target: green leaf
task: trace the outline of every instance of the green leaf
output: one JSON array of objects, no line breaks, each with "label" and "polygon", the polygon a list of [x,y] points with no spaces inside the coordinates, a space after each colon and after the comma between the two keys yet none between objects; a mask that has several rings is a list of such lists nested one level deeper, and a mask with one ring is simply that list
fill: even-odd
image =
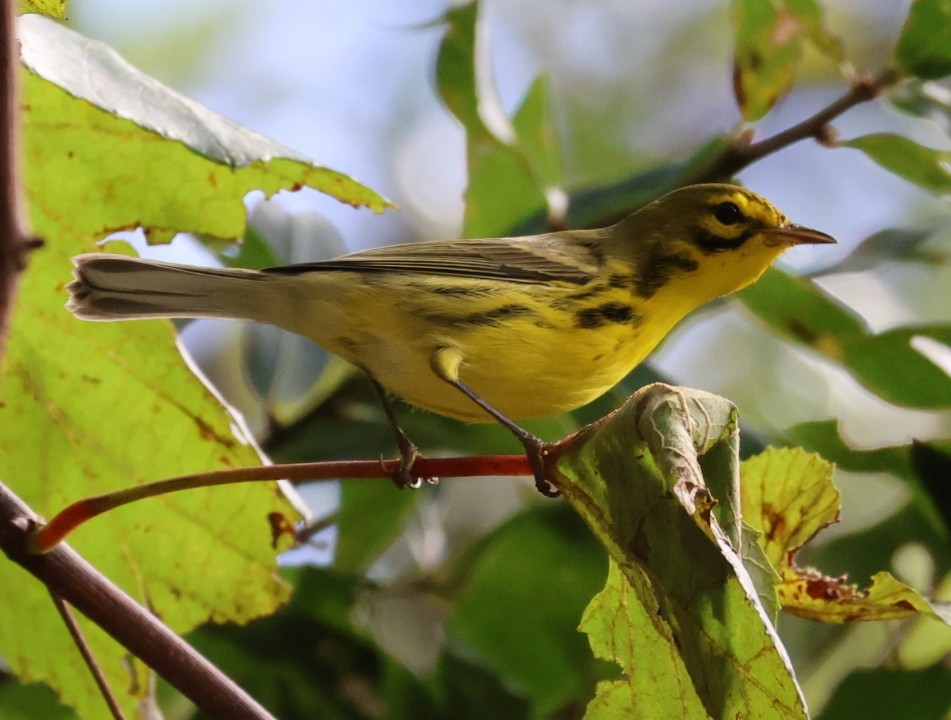
[{"label": "green leaf", "polygon": [[560,162],[554,131],[548,117],[548,89],[546,80],[539,79],[532,85],[513,119],[509,118],[495,94],[488,55],[480,46],[485,41],[477,1],[450,10],[443,18],[447,28],[437,58],[437,85],[443,101],[466,130],[469,183],[466,192],[465,234],[474,237],[488,237],[504,235],[514,226],[542,208],[557,222],[563,221],[563,195],[560,191]]},{"label": "green leaf", "polygon": [[929,191],[941,194],[951,192],[951,151],[934,149],[923,146],[904,136],[880,132],[840,142],[842,146],[860,150],[885,169]]},{"label": "green leaf", "polygon": [[0,716],[6,720],[35,720],[39,718],[46,720],[76,720],[76,715],[67,708],[57,702],[57,697],[50,688],[41,684],[33,684],[25,685],[12,680],[0,683]]},{"label": "green leaf", "polygon": [[947,717],[948,710],[951,705],[951,670],[942,663],[928,669],[915,672],[905,669],[860,669],[853,672],[839,685],[834,694],[819,716],[819,720],[841,720],[845,718],[907,718],[917,720],[941,720]]},{"label": "green leaf", "polygon": [[705,720],[710,717],[694,686],[689,680],[689,672],[671,652],[671,639],[656,631],[652,624],[653,607],[645,605],[641,593],[634,590],[630,581],[612,558],[605,588],[592,599],[581,622],[581,630],[589,635],[591,647],[596,657],[620,663],[625,677],[620,680],[599,682],[595,698],[588,705],[584,720],[613,720],[624,717],[663,717]]},{"label": "green leaf", "polygon": [[951,126],[951,90],[940,82],[912,79],[895,85],[886,95],[887,100],[896,108],[910,115],[927,119],[933,122],[947,134]]},{"label": "green leaf", "polygon": [[[567,221],[567,227],[606,226],[622,219],[666,192],[686,184],[716,161],[729,146],[729,138],[717,136],[705,143],[685,160],[658,165],[610,184],[570,191]],[[545,232],[548,228],[546,213],[539,211],[508,229],[505,235],[524,235]]]},{"label": "green leaf", "polygon": [[275,614],[240,628],[229,626],[206,626],[192,633],[187,639],[279,717],[353,720],[371,717],[422,720],[478,720],[486,718],[529,719],[528,704],[486,669],[445,650],[430,675],[417,678],[382,650],[368,633],[351,621],[361,594],[373,589],[364,578],[332,569],[308,567],[282,572],[296,588],[291,602]]},{"label": "green leaf", "polygon": [[951,406],[951,377],[912,346],[912,341],[919,336],[926,337],[946,345],[951,345],[951,325],[932,325],[917,327],[902,327],[876,334],[871,333],[860,319],[826,294],[808,279],[795,277],[771,267],[756,283],[740,292],[740,296],[746,306],[781,336],[821,354],[850,371],[860,383],[883,398],[895,404],[920,408],[945,408]]},{"label": "green leaf", "polygon": [[530,699],[538,716],[548,716],[573,703],[584,703],[591,695],[595,680],[590,654],[583,636],[577,631],[578,621],[586,604],[604,580],[605,553],[576,515],[562,505],[537,507],[522,512],[490,535],[477,551],[463,583],[457,593],[454,612],[447,625],[449,640],[475,650],[481,660]]},{"label": "green leaf", "polygon": [[947,444],[943,448],[934,443],[917,442],[912,443],[911,458],[914,469],[924,490],[930,497],[934,506],[941,515],[946,528],[951,529],[951,445]]},{"label": "green leaf", "polygon": [[477,71],[476,38],[479,9],[477,2],[469,2],[449,10],[442,19],[447,28],[439,48],[436,66],[437,86],[443,101],[469,134],[491,134],[485,125],[479,110],[479,101],[476,75]]},{"label": "green leaf", "polygon": [[[186,473],[260,464],[260,458],[214,396],[187,370],[176,350],[171,326],[162,322],[120,326],[80,324],[63,309],[62,287],[70,269],[69,256],[86,248],[67,236],[35,253],[22,282],[6,354],[0,409],[0,475],[33,507],[46,516],[83,497]],[[288,590],[275,574],[275,554],[287,544],[272,545],[272,520],[281,517],[293,524],[300,516],[273,483],[187,491],[118,509],[79,530],[70,541],[99,570],[181,633],[208,619],[244,621],[270,612],[286,598]],[[49,682],[84,718],[100,715],[102,699],[43,587],[12,563],[0,564],[0,601],[5,611],[0,625],[0,652],[22,680]],[[130,666],[124,649],[88,623],[82,622],[88,640],[112,687],[141,696],[148,688],[146,668],[134,661]],[[58,232],[48,216],[33,212],[34,229],[50,238]],[[45,193],[51,207],[70,207],[56,203],[55,191]],[[130,713],[134,701],[127,696],[122,703]]]},{"label": "green leaf", "polygon": [[734,92],[743,117],[747,120],[757,120],[764,116],[789,89],[793,83],[805,41],[810,41],[824,54],[836,61],[842,60],[841,42],[825,28],[820,5],[814,0],[789,0],[778,2],[767,0],[734,0],[732,16],[735,36],[734,75]]},{"label": "green leaf", "polygon": [[895,61],[899,68],[912,75],[928,79],[940,78],[951,74],[951,0],[913,0],[904,26],[895,51]]},{"label": "green leaf", "polygon": [[407,518],[420,501],[420,493],[412,490],[401,490],[389,481],[342,480],[340,507],[337,516],[338,538],[336,545],[334,564],[339,569],[349,571],[365,570],[402,532]]},{"label": "green leaf", "polygon": [[917,263],[927,265],[941,265],[946,261],[940,252],[930,250],[926,245],[940,229],[910,228],[888,228],[875,233],[864,240],[858,245],[842,260],[811,275],[815,277],[851,272],[857,273],[875,269],[888,262],[898,262]]},{"label": "green leaf", "polygon": [[[433,720],[484,720],[488,718],[503,718],[507,720],[534,720],[538,716],[533,714],[531,704],[517,693],[505,679],[467,658],[444,652],[427,684],[442,712]],[[393,712],[392,718],[421,719],[418,705],[411,705]]]},{"label": "green leaf", "polygon": [[548,192],[558,191],[562,183],[561,155],[557,137],[549,116],[551,107],[550,84],[546,76],[538,76],[527,92],[513,119],[513,126],[517,134],[521,151],[527,159],[533,172],[536,186]]},{"label": "green leaf", "polygon": [[[638,392],[619,411],[582,432],[565,448],[556,466],[563,494],[588,523],[620,570],[623,584],[612,578],[607,597],[598,599],[585,618],[593,648],[614,658],[622,668],[632,669],[621,685],[604,684],[590,707],[600,718],[621,707],[635,717],[701,717],[697,700],[710,717],[806,717],[802,698],[766,609],[760,604],[755,586],[712,511],[714,503],[697,459],[724,444],[737,454],[736,410],[728,401],[697,391],[656,385]],[[737,479],[718,478],[716,487],[731,487]],[[659,684],[677,690],[660,694],[650,689]],[[716,467],[737,469],[738,463],[718,462]]]}]

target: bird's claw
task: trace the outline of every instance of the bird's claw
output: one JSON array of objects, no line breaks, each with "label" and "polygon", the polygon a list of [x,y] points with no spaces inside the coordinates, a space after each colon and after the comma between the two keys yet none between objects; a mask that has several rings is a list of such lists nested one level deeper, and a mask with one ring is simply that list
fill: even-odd
[{"label": "bird's claw", "polygon": [[[439,479],[435,477],[424,477],[417,475],[412,472],[414,464],[418,459],[423,457],[414,443],[406,439],[405,443],[401,441],[399,446],[400,454],[400,460],[399,465],[395,473],[391,473],[390,476],[396,486],[401,489],[407,488],[412,489],[419,489],[424,482],[430,485],[438,484]],[[381,467],[383,462],[381,457]]]},{"label": "bird's claw", "polygon": [[536,490],[546,497],[555,498],[561,495],[560,491],[547,477],[546,458],[549,448],[549,444],[532,435],[528,435],[522,438],[528,459],[534,475]]}]

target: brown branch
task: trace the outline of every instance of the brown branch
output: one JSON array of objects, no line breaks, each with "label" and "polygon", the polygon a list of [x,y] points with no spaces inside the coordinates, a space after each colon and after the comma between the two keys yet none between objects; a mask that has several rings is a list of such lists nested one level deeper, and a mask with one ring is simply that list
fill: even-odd
[{"label": "brown branch", "polygon": [[7,336],[12,304],[16,291],[18,274],[24,269],[28,252],[39,246],[39,241],[29,237],[23,210],[22,190],[19,181],[20,159],[20,134],[18,80],[19,69],[18,48],[15,38],[15,2],[4,2],[0,12],[0,355]]},{"label": "brown branch", "polygon": [[273,716],[236,684],[167,627],[106,578],[68,546],[64,545],[45,555],[36,555],[25,550],[29,536],[40,520],[21,500],[0,483],[0,546],[11,560],[19,564],[57,595],[63,598],[164,678],[211,717],[239,720],[274,720]]},{"label": "brown branch", "polygon": [[887,69],[874,76],[856,80],[845,94],[813,115],[773,136],[751,144],[748,134],[741,135],[712,164],[683,182],[684,185],[707,182],[720,181],[731,177],[747,166],[794,143],[810,138],[826,142],[830,134],[829,123],[853,107],[873,99],[899,80],[900,76],[893,70]]},{"label": "brown branch", "polygon": [[115,720],[125,720],[125,716],[120,707],[111,689],[105,676],[85,638],[69,606],[62,597],[50,590],[50,596],[78,650],[95,681],[112,715]]}]

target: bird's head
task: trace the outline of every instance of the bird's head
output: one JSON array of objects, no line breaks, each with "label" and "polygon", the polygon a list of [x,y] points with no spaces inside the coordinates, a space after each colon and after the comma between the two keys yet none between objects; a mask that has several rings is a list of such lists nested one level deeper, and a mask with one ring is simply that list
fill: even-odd
[{"label": "bird's head", "polygon": [[625,238],[628,252],[633,250],[639,278],[635,288],[643,297],[649,297],[665,288],[676,287],[676,294],[694,306],[752,284],[785,250],[797,245],[836,243],[832,237],[822,232],[791,223],[784,214],[763,197],[742,187],[725,184],[700,184],[686,187],[670,192],[632,215],[618,226],[623,229],[618,238]]}]

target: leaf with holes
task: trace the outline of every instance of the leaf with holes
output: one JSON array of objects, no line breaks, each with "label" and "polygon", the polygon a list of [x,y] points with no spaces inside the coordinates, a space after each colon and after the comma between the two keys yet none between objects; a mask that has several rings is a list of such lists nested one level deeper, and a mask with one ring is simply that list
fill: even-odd
[{"label": "leaf with holes", "polygon": [[941,620],[939,612],[911,588],[884,572],[875,574],[868,589],[862,590],[842,577],[829,577],[814,569],[797,567],[794,560],[796,553],[823,528],[839,519],[840,497],[832,481],[835,467],[818,456],[797,448],[769,449],[745,461],[742,467],[742,503],[744,520],[761,534],[759,540],[768,558],[779,573],[778,595],[784,612],[811,619],[836,623],[851,621],[878,621],[925,615]]}]

